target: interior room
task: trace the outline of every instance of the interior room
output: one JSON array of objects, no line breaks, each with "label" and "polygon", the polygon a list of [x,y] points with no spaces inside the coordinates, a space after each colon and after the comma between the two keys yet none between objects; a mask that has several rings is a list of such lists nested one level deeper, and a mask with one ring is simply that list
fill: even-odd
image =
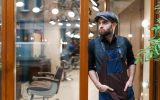
[{"label": "interior room", "polygon": [[[60,87],[58,84],[56,92],[51,94],[47,98],[51,97],[56,94],[63,91],[62,95],[54,98],[56,100],[67,98],[68,96],[68,100],[78,100],[78,91],[76,92],[74,91],[78,90],[79,80],[78,81],[79,69],[79,37],[80,39],[79,30],[79,26],[80,28],[79,21],[80,23],[79,13],[80,1],[78,0],[73,1],[71,0],[17,0],[16,3],[16,61],[16,100],[27,100],[31,98],[35,99],[37,98],[41,98],[41,96],[32,96],[32,85],[34,82],[34,78],[37,77],[38,73],[45,72],[49,72],[52,74],[58,73],[58,68],[61,67],[63,68],[63,73],[61,74],[62,78],[60,83],[59,81]],[[66,95],[69,91],[70,96],[72,92],[76,93],[75,97],[69,96]],[[53,74],[52,78],[57,76]],[[75,89],[74,87],[70,84],[74,84]],[[42,88],[46,87],[44,84]],[[56,83],[52,83],[52,85]],[[53,98],[49,99],[53,100]],[[44,94],[46,93],[41,93]]]}]

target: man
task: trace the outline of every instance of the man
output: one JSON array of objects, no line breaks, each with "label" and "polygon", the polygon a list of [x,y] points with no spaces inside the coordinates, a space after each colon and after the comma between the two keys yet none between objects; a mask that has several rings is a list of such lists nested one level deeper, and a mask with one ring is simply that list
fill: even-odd
[{"label": "man", "polygon": [[135,73],[135,66],[134,62],[135,60],[131,45],[127,38],[120,36],[116,36],[115,33],[115,28],[117,27],[118,21],[118,17],[112,12],[106,11],[108,12],[101,12],[96,15],[95,20],[97,23],[99,33],[98,37],[94,39],[89,41],[89,75],[94,84],[99,91],[99,100],[134,100],[134,91],[133,93],[132,85]]}]

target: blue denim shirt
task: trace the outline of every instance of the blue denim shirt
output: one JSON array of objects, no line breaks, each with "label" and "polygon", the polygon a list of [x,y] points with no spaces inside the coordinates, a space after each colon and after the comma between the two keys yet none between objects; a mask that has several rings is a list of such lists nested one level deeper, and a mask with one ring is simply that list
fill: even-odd
[{"label": "blue denim shirt", "polygon": [[[105,63],[105,73],[110,74],[122,73],[125,69],[125,64],[123,63],[127,62],[127,67],[134,63],[135,58],[134,57],[131,44],[129,42],[126,38],[118,36],[119,37],[114,37],[110,43],[104,39],[100,37],[99,37],[94,40],[89,41],[89,71],[92,70],[94,70],[99,73],[103,73],[104,72],[104,67],[102,70],[101,68]],[[106,93],[100,93],[99,100],[111,100],[111,98],[110,94]],[[132,87],[129,87],[128,90],[128,100],[133,100],[134,98],[134,93]],[[102,84],[104,81],[102,80],[106,80],[101,77]],[[119,81],[117,81],[117,84],[119,84]],[[103,72],[99,72],[99,71],[103,71]],[[122,40],[124,41],[119,41]],[[103,74],[102,76],[104,76]],[[122,39],[119,39],[120,38]]]},{"label": "blue denim shirt", "polygon": [[[96,65],[97,62],[101,62],[103,60],[99,58],[97,60],[96,56],[100,54],[95,54],[95,45],[98,45],[94,42],[95,40],[93,39],[89,41],[88,50],[88,58],[89,56],[88,61],[88,68],[89,72],[91,70],[99,71],[96,69],[98,69]],[[126,53],[126,57],[125,61],[126,59],[125,63],[126,61],[127,63],[128,68],[130,65],[134,64],[135,58],[133,52],[131,43],[129,42],[127,38],[123,37],[125,41],[126,49],[127,50]],[[104,44],[105,51],[106,50],[113,50],[111,49],[116,48],[117,44],[116,44],[117,42],[117,38],[119,37],[113,37],[112,41],[111,42],[110,44],[107,40],[106,40],[101,37],[96,37],[100,39],[98,40]],[[106,55],[106,52],[101,52],[101,55]],[[101,47],[100,49],[102,49]]]}]

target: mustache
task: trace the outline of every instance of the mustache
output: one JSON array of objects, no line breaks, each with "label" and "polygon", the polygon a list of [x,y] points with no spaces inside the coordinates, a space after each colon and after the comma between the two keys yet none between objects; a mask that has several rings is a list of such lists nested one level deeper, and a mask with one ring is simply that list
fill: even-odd
[{"label": "mustache", "polygon": [[99,34],[103,37],[104,37],[108,36],[112,34],[112,32],[102,32]]},{"label": "mustache", "polygon": [[100,35],[103,36],[107,36],[112,34],[113,32],[113,30],[111,29],[106,31],[102,29],[103,30],[99,30]]}]

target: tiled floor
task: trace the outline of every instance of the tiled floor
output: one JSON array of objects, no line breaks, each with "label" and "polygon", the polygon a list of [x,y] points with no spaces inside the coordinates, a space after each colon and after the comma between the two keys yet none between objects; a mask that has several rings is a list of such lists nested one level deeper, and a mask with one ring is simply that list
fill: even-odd
[{"label": "tiled floor", "polygon": [[[58,92],[59,93],[55,95],[51,98],[48,100],[79,100],[79,70],[75,70],[71,71],[68,75],[69,78],[72,78],[72,80],[68,81],[61,81],[60,87]],[[98,92],[97,90],[89,78],[89,86],[88,84],[89,89],[89,93],[88,100],[98,100]],[[24,83],[22,87],[23,99],[20,100],[29,100],[30,96],[28,96],[28,94],[26,92],[26,88],[28,85],[28,83]],[[34,100],[42,100],[42,98],[37,96]]]}]

